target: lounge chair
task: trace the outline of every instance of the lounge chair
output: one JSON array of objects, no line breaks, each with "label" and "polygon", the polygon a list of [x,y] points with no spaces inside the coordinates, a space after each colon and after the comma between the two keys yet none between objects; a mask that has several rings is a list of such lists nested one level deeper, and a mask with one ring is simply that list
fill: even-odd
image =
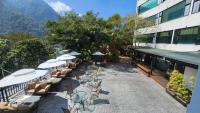
[{"label": "lounge chair", "polygon": [[37,87],[35,89],[35,93],[33,94],[39,94],[40,95],[47,94],[50,89],[50,87],[51,85],[46,82],[42,82],[44,83],[40,83],[36,85]]},{"label": "lounge chair", "polygon": [[73,69],[70,69],[66,68],[68,69],[65,68],[61,70],[57,70],[56,74],[55,72],[52,73],[52,77],[61,78],[65,78],[69,72],[70,73],[72,70]]},{"label": "lounge chair", "polygon": [[37,82],[33,82],[33,83],[28,84],[26,88],[25,87],[25,92],[28,94],[34,94],[35,92],[35,90]]},{"label": "lounge chair", "polygon": [[37,103],[23,104],[14,104],[6,102],[0,102],[0,113],[32,113],[33,110],[36,104]]}]

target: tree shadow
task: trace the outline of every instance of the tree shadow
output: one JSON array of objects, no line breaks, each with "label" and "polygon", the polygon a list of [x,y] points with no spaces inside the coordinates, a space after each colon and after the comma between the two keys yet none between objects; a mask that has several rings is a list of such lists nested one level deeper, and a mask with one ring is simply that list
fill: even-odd
[{"label": "tree shadow", "polygon": [[109,100],[107,99],[97,99],[95,100],[94,101],[94,105],[109,104],[110,104]]},{"label": "tree shadow", "polygon": [[49,96],[45,97],[43,97],[41,101],[38,103],[38,107],[37,110],[34,111],[34,113],[63,113],[62,107],[63,108],[67,109],[69,104],[68,101],[68,99],[67,99],[55,94],[50,94]]}]

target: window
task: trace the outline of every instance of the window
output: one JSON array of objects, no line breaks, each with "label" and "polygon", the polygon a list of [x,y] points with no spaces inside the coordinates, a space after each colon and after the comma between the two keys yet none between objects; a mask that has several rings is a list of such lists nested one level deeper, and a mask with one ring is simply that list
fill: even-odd
[{"label": "window", "polygon": [[193,44],[200,45],[200,36],[199,27],[191,27],[193,28],[188,28],[176,30],[175,33],[174,42],[172,43],[177,44]]},{"label": "window", "polygon": [[[186,0],[185,0],[181,2],[176,5],[175,5],[168,9],[164,11],[163,10],[162,17],[162,22],[166,22],[171,20],[176,19],[185,15],[188,15],[189,13],[190,1],[188,0],[187,1],[186,3]],[[187,2],[189,4],[186,4]]]},{"label": "window", "polygon": [[165,31],[167,32],[162,32],[158,33],[156,39],[156,43],[165,43],[170,44],[171,43],[172,35],[172,31]]},{"label": "window", "polygon": [[185,7],[184,16],[185,16],[189,15],[191,3],[191,0],[186,0],[185,5],[186,3]]},{"label": "window", "polygon": [[146,19],[146,20],[154,23],[155,24],[157,17],[157,15],[152,15],[154,16],[151,16],[147,18]]},{"label": "window", "polygon": [[136,40],[138,41],[136,42],[145,43],[153,43],[154,34],[147,34],[143,35],[139,35]]},{"label": "window", "polygon": [[190,9],[190,5],[187,5],[185,8],[184,16],[185,16],[189,15]]},{"label": "window", "polygon": [[158,0],[149,0],[140,6],[139,7],[138,12],[139,14],[149,10],[157,6],[158,4]]},{"label": "window", "polygon": [[194,5],[193,6],[192,13],[196,13],[200,11],[200,0],[194,0]]}]

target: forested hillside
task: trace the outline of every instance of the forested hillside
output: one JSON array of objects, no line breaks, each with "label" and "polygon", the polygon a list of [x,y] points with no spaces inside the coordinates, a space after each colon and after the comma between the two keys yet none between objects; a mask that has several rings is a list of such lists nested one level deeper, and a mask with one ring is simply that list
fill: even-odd
[{"label": "forested hillside", "polygon": [[48,20],[55,20],[59,17],[57,13],[49,6],[42,0],[0,0],[0,33],[2,34],[10,32],[27,32],[39,35],[43,34],[44,30],[43,28],[43,24]]}]

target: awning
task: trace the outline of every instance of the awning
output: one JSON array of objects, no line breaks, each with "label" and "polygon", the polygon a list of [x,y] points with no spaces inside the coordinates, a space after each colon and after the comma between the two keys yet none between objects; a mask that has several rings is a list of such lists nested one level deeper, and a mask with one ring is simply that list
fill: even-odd
[{"label": "awning", "polygon": [[144,48],[140,48],[142,49],[137,49],[135,50],[141,52],[145,53],[159,56],[164,57],[175,60],[190,64],[197,65],[199,65],[200,63],[200,53],[199,51],[189,52],[182,52],[167,50],[160,49]]}]

